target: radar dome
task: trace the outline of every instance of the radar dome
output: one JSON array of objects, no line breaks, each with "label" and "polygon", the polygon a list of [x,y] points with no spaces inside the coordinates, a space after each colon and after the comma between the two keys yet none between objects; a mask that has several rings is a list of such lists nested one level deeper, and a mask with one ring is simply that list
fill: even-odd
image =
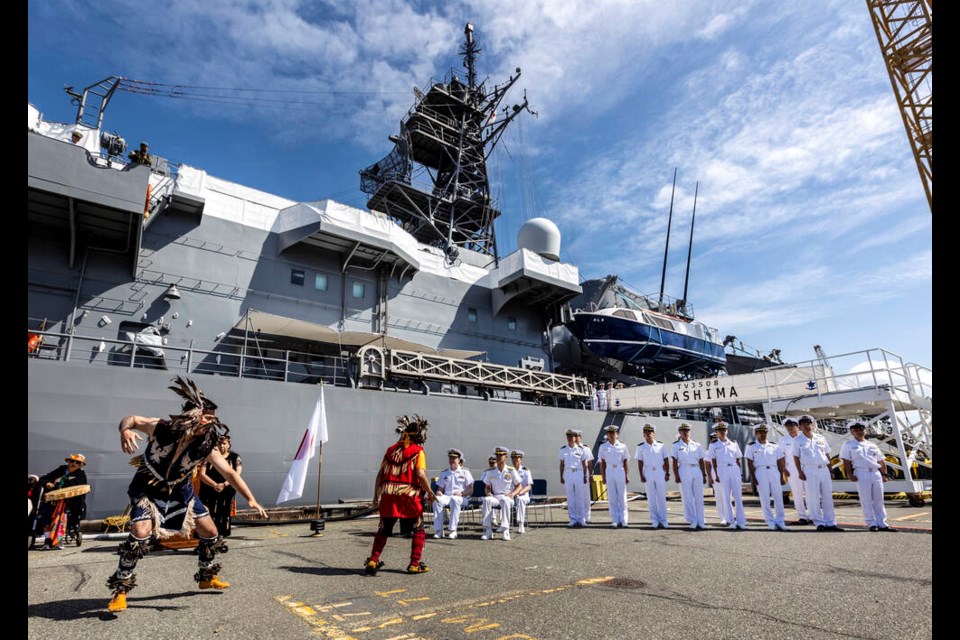
[{"label": "radar dome", "polygon": [[559,259],[561,235],[557,226],[551,220],[541,217],[531,219],[524,224],[518,232],[517,241],[518,248],[527,249],[545,258],[558,261]]}]

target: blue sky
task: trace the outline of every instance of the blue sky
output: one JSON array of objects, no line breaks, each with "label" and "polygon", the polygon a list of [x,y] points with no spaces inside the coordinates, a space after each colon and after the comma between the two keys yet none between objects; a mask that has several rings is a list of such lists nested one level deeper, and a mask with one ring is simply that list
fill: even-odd
[{"label": "blue sky", "polygon": [[[554,219],[563,233],[562,260],[579,265],[583,279],[616,274],[643,294],[659,291],[673,168],[679,169],[665,293],[681,298],[694,189],[699,184],[689,295],[698,319],[765,352],[778,347],[786,361],[812,360],[817,343],[831,356],[880,346],[922,366],[932,366],[932,220],[865,3],[846,0],[811,0],[806,2],[585,0],[468,1],[358,0],[245,2],[230,0],[168,3],[88,2],[28,2],[28,98],[48,120],[70,122],[76,113],[62,87],[81,88],[114,74],[138,80],[202,87],[203,101],[119,93],[108,108],[104,128],[118,132],[132,145],[147,139],[154,153],[299,202],[328,198],[363,208],[358,173],[393,148],[387,139],[412,104],[414,88],[459,67],[464,22],[473,21],[481,52],[479,75],[501,83],[519,65],[523,75],[505,102],[520,102],[524,88],[538,117],[520,117],[505,135],[489,168],[503,216],[496,227],[502,255],[512,251],[522,222],[538,215]],[[229,105],[225,96],[258,98]],[[261,90],[238,93],[216,88]]]}]

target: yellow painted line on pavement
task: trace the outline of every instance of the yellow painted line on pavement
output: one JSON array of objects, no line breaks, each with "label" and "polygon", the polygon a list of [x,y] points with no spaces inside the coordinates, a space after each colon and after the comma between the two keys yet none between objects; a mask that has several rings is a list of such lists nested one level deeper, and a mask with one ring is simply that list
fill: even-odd
[{"label": "yellow painted line on pavement", "polygon": [[606,577],[601,577],[585,579],[578,581],[576,584],[588,585],[597,584],[609,581],[615,579],[611,575]]},{"label": "yellow painted line on pavement", "polygon": [[378,625],[372,626],[359,627],[352,630],[355,634],[356,633],[371,631],[377,629],[382,629],[388,626],[404,623],[405,619],[401,617],[387,620],[382,623]]},{"label": "yellow painted line on pavement", "polygon": [[[313,628],[315,634],[330,640],[357,640],[352,634],[363,634],[406,623],[424,620],[457,612],[458,615],[437,619],[444,624],[460,625],[464,634],[471,634],[501,628],[501,624],[489,618],[462,612],[466,609],[477,609],[533,597],[539,597],[579,587],[597,585],[613,580],[612,575],[581,579],[573,583],[545,589],[522,592],[507,592],[482,601],[451,603],[445,608],[420,613],[413,615],[392,617],[369,623],[345,631],[319,616],[317,612],[329,612],[351,605],[352,601],[308,606],[287,595],[279,596],[275,599]],[[335,613],[331,617],[339,623],[349,623],[349,618],[372,615],[372,611],[365,612]],[[501,636],[496,640],[536,640],[532,636],[519,633]],[[395,600],[402,606],[430,600],[428,596]],[[407,588],[372,593],[384,598],[408,592]],[[423,640],[418,636],[408,633],[392,637],[394,640]]]},{"label": "yellow painted line on pavement", "polygon": [[921,513],[912,514],[896,518],[892,519],[896,521],[901,521],[930,515],[930,512],[919,512]]},{"label": "yellow painted line on pavement", "polygon": [[349,606],[353,604],[352,602],[343,602],[339,603],[320,605],[314,605],[314,608],[318,611],[326,612],[340,607]]},{"label": "yellow painted line on pavement", "polygon": [[322,637],[331,640],[358,640],[346,632],[334,626],[330,625],[328,621],[321,618],[316,617],[316,612],[313,608],[304,605],[300,602],[292,601],[290,596],[277,596],[276,600],[282,604],[306,623],[313,627],[316,633]]},{"label": "yellow painted line on pavement", "polygon": [[334,614],[331,618],[342,622],[347,621],[347,618],[354,617],[358,617],[372,615],[372,612],[359,612],[355,613]]}]

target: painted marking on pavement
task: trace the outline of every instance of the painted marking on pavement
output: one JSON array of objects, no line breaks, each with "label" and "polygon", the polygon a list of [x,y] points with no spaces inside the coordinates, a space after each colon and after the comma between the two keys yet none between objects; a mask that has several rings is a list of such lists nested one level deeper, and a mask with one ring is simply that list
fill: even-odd
[{"label": "painted marking on pavement", "polygon": [[[483,608],[527,598],[543,596],[579,587],[601,584],[613,580],[612,575],[582,579],[570,584],[537,590],[520,592],[508,592],[483,600],[451,603],[440,609],[423,611],[412,615],[387,617],[347,630],[337,626],[319,614],[329,612],[336,612],[330,617],[337,623],[349,624],[351,618],[374,615],[371,611],[355,612],[337,611],[352,605],[352,601],[316,604],[312,607],[295,600],[290,595],[276,596],[276,600],[314,629],[316,635],[331,640],[358,640],[353,634],[364,634],[403,624],[434,618],[440,623],[459,626],[466,635],[501,628],[501,624],[490,618],[480,616],[464,610]],[[410,631],[384,640],[428,640]],[[430,600],[428,595],[414,598],[396,599],[397,604],[403,606]],[[496,640],[537,640],[531,636],[519,633],[500,636]],[[385,598],[407,592],[407,588],[372,593]]]},{"label": "painted marking on pavement", "polygon": [[930,512],[922,512],[895,518],[892,520],[899,521],[906,520],[930,515]]}]

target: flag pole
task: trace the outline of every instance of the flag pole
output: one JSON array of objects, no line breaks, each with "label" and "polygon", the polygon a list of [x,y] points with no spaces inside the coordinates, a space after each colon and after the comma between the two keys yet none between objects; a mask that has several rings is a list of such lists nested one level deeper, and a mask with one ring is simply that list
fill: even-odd
[{"label": "flag pole", "polygon": [[321,476],[322,464],[322,455],[323,443],[321,442],[318,449],[318,484],[317,489],[316,512],[316,517],[319,518],[321,514],[320,500],[321,492],[321,482],[322,474]]},{"label": "flag pole", "polygon": [[[323,441],[321,440],[318,446],[318,480],[317,485],[316,514],[315,518],[311,523],[311,529],[313,537],[318,537],[323,535],[322,531],[325,529],[325,521],[321,516],[320,498],[321,494],[321,481]],[[324,382],[321,377],[320,383],[321,389],[321,396],[322,398]],[[324,412],[325,415],[325,407]]]}]

